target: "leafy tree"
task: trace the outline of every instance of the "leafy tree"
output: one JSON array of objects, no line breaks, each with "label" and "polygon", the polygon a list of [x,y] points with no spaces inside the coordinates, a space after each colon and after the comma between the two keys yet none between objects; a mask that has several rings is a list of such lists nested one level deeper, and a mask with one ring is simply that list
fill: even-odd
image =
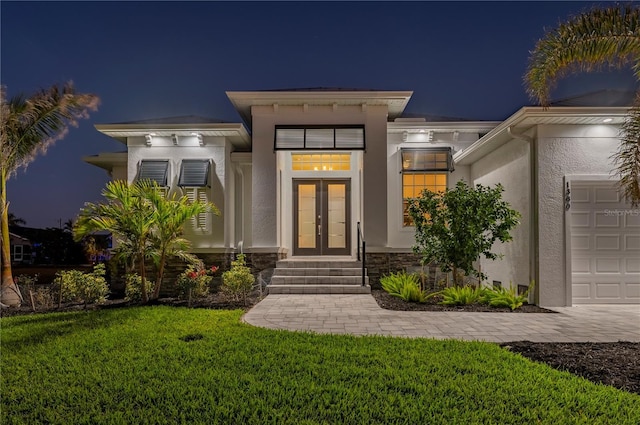
[{"label": "leafy tree", "polygon": [[459,180],[455,188],[440,192],[423,191],[420,197],[411,199],[409,205],[409,213],[415,224],[415,237],[416,243],[413,249],[416,254],[421,255],[423,264],[435,261],[443,272],[452,271],[455,285],[461,285],[458,270],[463,271],[465,275],[471,275],[485,279],[485,275],[475,268],[474,262],[482,255],[488,259],[496,260],[500,256],[491,251],[494,241],[506,242],[511,240],[510,230],[519,224],[520,213],[510,208],[508,202],[501,200],[501,194],[504,190],[501,185],[491,188],[478,185],[472,187]]},{"label": "leafy tree", "polygon": [[145,259],[152,259],[158,271],[156,285],[152,294],[153,298],[158,298],[166,261],[169,257],[176,256],[191,262],[196,258],[187,252],[191,244],[182,237],[183,226],[194,216],[209,211],[219,213],[215,205],[198,201],[191,203],[186,196],[178,198],[174,195],[166,198],[162,195],[156,182],[142,181],[130,184],[125,181],[114,181],[107,184],[103,194],[108,202],[103,204],[87,204],[81,211],[74,229],[75,239],[81,239],[95,231],[106,230],[111,231],[117,242],[115,258],[127,265],[127,269],[137,267],[140,280],[142,302],[148,302],[147,282]]},{"label": "leafy tree", "polygon": [[4,305],[20,305],[22,297],[13,280],[10,259],[10,246],[8,222],[7,180],[21,168],[25,168],[41,153],[45,153],[48,147],[68,133],[69,125],[77,126],[79,119],[88,117],[88,111],[96,111],[100,99],[92,94],[82,94],[76,93],[72,83],[61,85],[54,85],[38,92],[28,98],[21,94],[7,100],[5,86],[0,86],[0,203],[2,246],[1,252],[2,272],[2,279],[0,299]]},{"label": "leafy tree", "polygon": [[[545,107],[549,105],[550,90],[555,87],[558,78],[577,71],[591,71],[601,69],[605,64],[618,69],[631,65],[637,80],[640,81],[640,8],[632,5],[622,6],[615,5],[604,9],[594,9],[571,19],[548,32],[536,45],[530,56],[528,68],[524,78],[529,95]],[[635,206],[640,205],[640,92],[638,92],[621,130],[621,138],[618,150],[612,157],[624,196]]]}]

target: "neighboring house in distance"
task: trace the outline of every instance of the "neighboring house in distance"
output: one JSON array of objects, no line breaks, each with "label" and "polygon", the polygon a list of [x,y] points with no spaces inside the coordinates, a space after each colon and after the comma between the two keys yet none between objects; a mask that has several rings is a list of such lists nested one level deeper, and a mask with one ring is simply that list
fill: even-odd
[{"label": "neighboring house in distance", "polygon": [[10,232],[10,246],[11,260],[12,264],[32,264],[32,245],[29,239],[14,233]]},{"label": "neighboring house in distance", "polygon": [[361,223],[367,243],[367,266],[370,278],[418,264],[411,250],[415,233],[406,213],[405,200],[418,195],[423,189],[438,190],[454,186],[459,179],[485,185],[504,184],[504,198],[523,215],[521,225],[513,231],[514,241],[499,247],[505,258],[495,262],[482,261],[482,269],[492,281],[525,286],[535,279],[536,302],[544,306],[561,306],[582,303],[640,303],[640,213],[620,199],[610,175],[610,156],[618,146],[618,131],[629,106],[619,100],[608,106],[583,106],[584,99],[573,99],[570,106],[524,107],[502,122],[473,121],[403,117],[403,112],[413,92],[339,89],[226,92],[244,123],[229,123],[190,117],[98,125],[97,130],[126,144],[127,152],[98,154],[84,160],[107,170],[114,179],[152,178],[167,190],[214,202],[222,212],[220,218],[205,214],[193,220],[187,232],[195,253],[217,263],[242,249],[255,270],[270,268],[282,258],[356,258],[357,223]]}]

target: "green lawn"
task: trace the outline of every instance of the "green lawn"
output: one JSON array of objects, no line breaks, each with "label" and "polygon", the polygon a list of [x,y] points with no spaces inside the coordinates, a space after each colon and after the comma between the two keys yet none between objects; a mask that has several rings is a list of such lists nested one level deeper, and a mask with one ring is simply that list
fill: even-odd
[{"label": "green lawn", "polygon": [[259,329],[240,323],[241,311],[194,310],[159,306],[1,318],[1,424],[58,424],[145,423],[306,424],[433,423],[548,424],[637,424],[640,417],[640,397],[563,373],[508,352],[494,344],[381,337],[332,336]]}]

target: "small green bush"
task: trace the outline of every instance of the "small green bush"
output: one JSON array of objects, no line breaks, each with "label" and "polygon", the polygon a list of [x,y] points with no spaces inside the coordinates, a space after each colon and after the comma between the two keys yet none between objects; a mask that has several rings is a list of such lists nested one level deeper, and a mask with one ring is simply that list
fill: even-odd
[{"label": "small green bush", "polygon": [[525,293],[518,295],[516,286],[512,285],[509,288],[497,287],[485,290],[484,301],[492,307],[509,307],[512,311],[522,306],[528,299],[529,292],[533,289],[534,285],[533,280]]},{"label": "small green bush", "polygon": [[[132,302],[142,302],[142,284],[141,277],[136,273],[128,273],[125,278],[126,283],[125,286],[125,300]],[[154,291],[154,284],[149,279],[145,279],[145,287],[147,294],[148,299],[150,299]]]},{"label": "small green bush", "polygon": [[391,273],[390,275],[383,276],[380,280],[383,289],[391,295],[402,299],[409,302],[424,302],[426,299],[426,295],[420,288],[418,275],[412,274],[408,274],[403,271],[395,273]]},{"label": "small green bush", "polygon": [[105,277],[105,268],[104,264],[97,264],[91,273],[84,273],[78,270],[62,271],[57,273],[54,282],[60,289],[62,293],[62,300],[66,302],[78,302],[86,304],[95,303],[100,304],[106,302],[106,296],[109,291]]},{"label": "small green bush", "polygon": [[461,287],[449,287],[440,292],[442,298],[441,304],[454,306],[459,305],[466,305],[483,302],[486,290],[484,288],[468,286]]},{"label": "small green bush", "polygon": [[223,273],[221,290],[225,293],[233,297],[234,301],[239,301],[241,296],[246,304],[246,295],[252,290],[255,278],[251,273],[250,268],[246,266],[245,258],[245,254],[239,254],[236,260],[231,262],[231,269]]}]

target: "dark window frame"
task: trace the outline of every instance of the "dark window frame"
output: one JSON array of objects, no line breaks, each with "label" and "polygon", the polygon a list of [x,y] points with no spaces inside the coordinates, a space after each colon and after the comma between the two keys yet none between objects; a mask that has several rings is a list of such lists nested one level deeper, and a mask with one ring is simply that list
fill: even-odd
[{"label": "dark window frame", "polygon": [[[401,173],[406,173],[441,172],[445,171],[450,173],[454,171],[454,167],[452,155],[452,147],[404,147],[400,151]],[[439,153],[447,153],[447,166],[445,167],[406,168],[404,166],[404,153],[424,152],[436,154]]]},{"label": "dark window frame", "polygon": [[[274,151],[312,150],[323,151],[331,150],[348,151],[359,150],[366,151],[366,131],[364,125],[276,125],[274,133]],[[333,147],[307,147],[307,129],[333,129]],[[362,147],[336,147],[336,129],[362,129]],[[289,129],[302,130],[304,131],[303,135],[302,146],[289,148],[278,147],[278,129]]]},{"label": "dark window frame", "polygon": [[[149,180],[154,181],[161,187],[169,187],[168,183],[169,165],[169,160],[152,160],[144,159],[140,161],[136,181],[145,180]],[[157,180],[159,179],[143,176],[143,168],[145,163],[149,164],[154,163],[165,163],[164,174],[162,178],[162,181]]]},{"label": "dark window frame", "polygon": [[[178,182],[178,187],[210,187],[209,181],[211,166],[211,161],[207,160],[197,159],[182,159],[181,163]],[[183,183],[184,173],[184,167],[185,163],[193,163],[206,164],[206,169],[204,177],[204,182],[197,184],[187,184]]]}]

